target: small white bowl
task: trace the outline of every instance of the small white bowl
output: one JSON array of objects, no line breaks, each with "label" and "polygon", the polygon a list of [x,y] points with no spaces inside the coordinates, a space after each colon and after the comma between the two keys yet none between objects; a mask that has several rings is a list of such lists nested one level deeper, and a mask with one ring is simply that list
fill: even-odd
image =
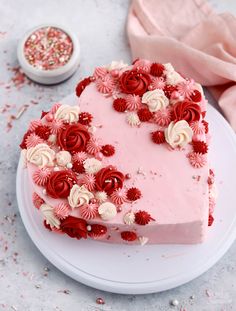
[{"label": "small white bowl", "polygon": [[[32,80],[39,83],[48,85],[53,84],[59,83],[67,79],[76,71],[78,66],[80,62],[80,47],[78,38],[74,35],[75,34],[63,26],[55,24],[44,24],[35,27],[26,32],[22,39],[19,42],[17,49],[17,55],[19,63],[22,68],[23,72]],[[49,70],[40,69],[31,65],[28,61],[25,56],[24,49],[25,44],[27,40],[30,36],[32,34],[37,30],[46,27],[50,27],[57,28],[61,30],[67,34],[71,38],[73,45],[73,50],[70,58],[66,64],[58,68],[53,69]]]}]

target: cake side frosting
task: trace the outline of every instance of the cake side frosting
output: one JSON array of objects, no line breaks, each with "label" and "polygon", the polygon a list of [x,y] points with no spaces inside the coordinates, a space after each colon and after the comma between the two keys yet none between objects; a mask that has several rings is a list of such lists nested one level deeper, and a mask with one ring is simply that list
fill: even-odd
[{"label": "cake side frosting", "polygon": [[[133,243],[198,243],[204,240],[208,224],[209,203],[210,207],[209,225],[214,221],[212,215],[215,205],[213,172],[209,171],[207,154],[208,146],[207,122],[205,121],[206,101],[200,85],[191,80],[185,79],[173,70],[171,65],[152,64],[147,61],[138,61],[132,66],[126,66],[121,63],[114,63],[108,67],[96,68],[93,76],[85,79],[78,85],[79,106],[55,105],[42,119],[31,123],[31,130],[23,141],[28,161],[29,179],[33,186],[39,207],[46,221],[47,228],[69,234],[79,226],[83,228],[83,235],[73,235],[78,238],[89,236],[101,240],[118,243],[126,242]],[[79,139],[81,151],[75,150],[75,140]]]}]

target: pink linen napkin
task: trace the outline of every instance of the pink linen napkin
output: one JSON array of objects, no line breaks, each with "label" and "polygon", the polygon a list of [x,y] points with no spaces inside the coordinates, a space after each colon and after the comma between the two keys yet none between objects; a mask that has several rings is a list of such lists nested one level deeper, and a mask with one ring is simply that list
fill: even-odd
[{"label": "pink linen napkin", "polygon": [[221,108],[236,132],[236,18],[229,13],[216,14],[206,0],[133,0],[129,11],[127,29],[133,58],[145,58],[155,61],[165,63],[169,62],[173,64],[177,71],[192,78],[203,85],[208,87],[214,96],[218,101]]}]

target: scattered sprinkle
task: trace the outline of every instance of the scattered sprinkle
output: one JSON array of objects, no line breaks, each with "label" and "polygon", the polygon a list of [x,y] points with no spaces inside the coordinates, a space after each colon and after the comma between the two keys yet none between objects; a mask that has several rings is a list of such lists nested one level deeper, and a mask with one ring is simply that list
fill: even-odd
[{"label": "scattered sprinkle", "polygon": [[102,305],[106,304],[104,303],[106,302],[102,299],[104,298],[100,298],[100,297],[96,299],[96,303]]}]

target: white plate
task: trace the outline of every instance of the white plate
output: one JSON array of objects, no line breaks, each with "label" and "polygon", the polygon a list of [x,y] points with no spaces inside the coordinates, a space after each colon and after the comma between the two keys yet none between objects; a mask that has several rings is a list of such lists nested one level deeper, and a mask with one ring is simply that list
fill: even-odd
[{"label": "white plate", "polygon": [[[19,208],[23,222],[33,242],[49,261],[66,274],[80,282],[99,289],[116,293],[131,294],[143,294],[167,290],[185,283],[197,277],[214,265],[230,247],[236,236],[236,198],[235,194],[236,176],[236,141],[234,132],[223,118],[213,107],[209,106],[208,117],[212,134],[212,146],[210,152],[210,158],[213,166],[216,170],[219,193],[218,202],[214,216],[215,220],[214,225],[210,227],[207,241],[200,245],[147,245],[143,247],[139,246],[114,245],[88,240],[77,240],[61,235],[52,233],[44,229],[42,225],[42,220],[37,211],[32,205],[31,197],[32,190],[28,184],[27,170],[23,170],[22,159],[19,163],[17,175],[17,195]],[[75,103],[75,96],[68,96],[64,102]]]}]

